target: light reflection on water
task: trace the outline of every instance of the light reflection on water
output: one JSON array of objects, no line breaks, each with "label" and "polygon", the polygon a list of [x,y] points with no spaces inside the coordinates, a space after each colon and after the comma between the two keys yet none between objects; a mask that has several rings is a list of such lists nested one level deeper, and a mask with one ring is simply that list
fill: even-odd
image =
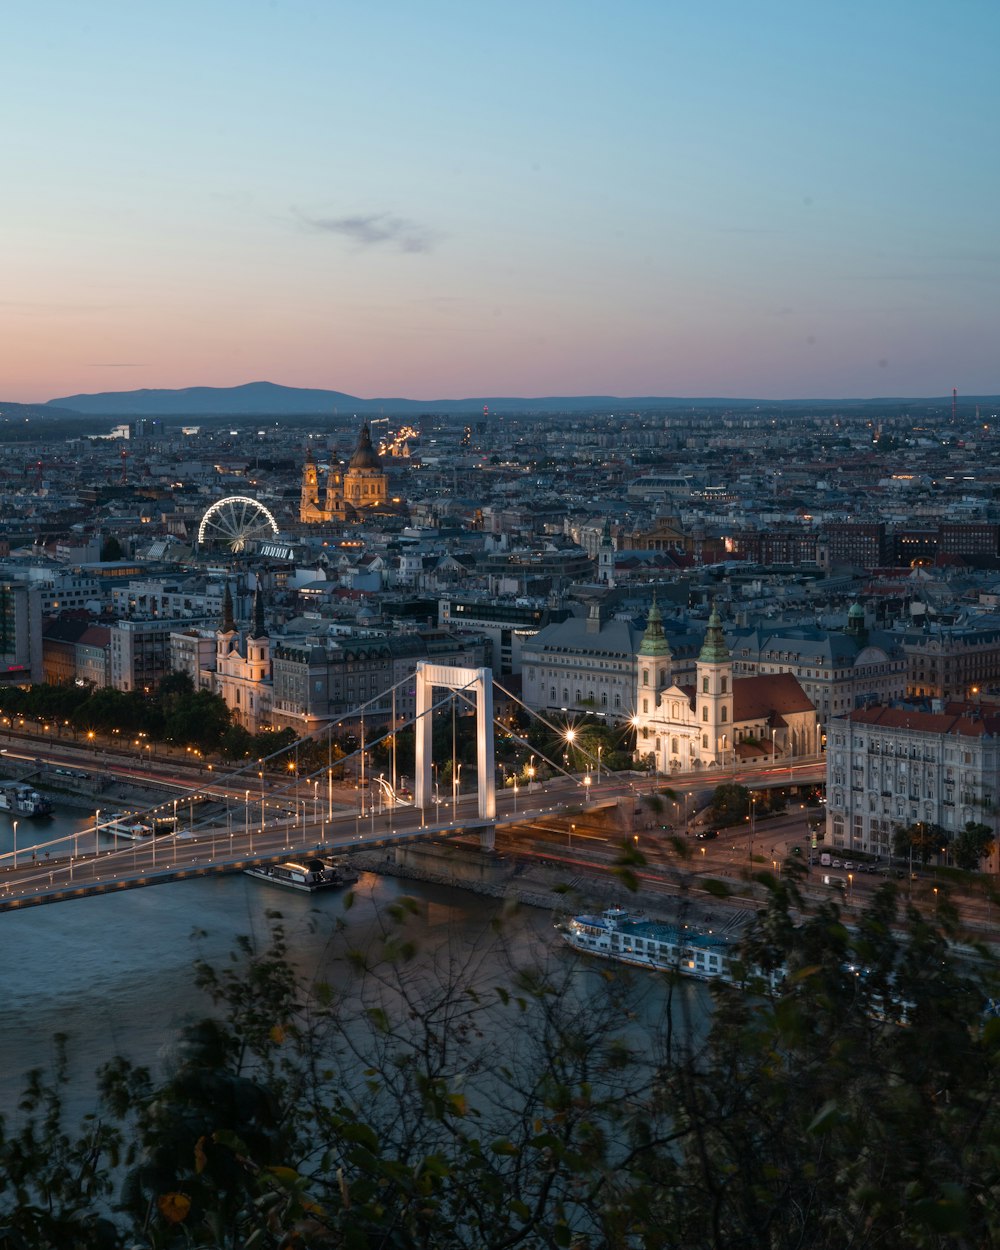
[{"label": "light reflection on water", "polygon": [[[244,934],[265,947],[270,929],[269,913],[280,912],[294,962],[303,974],[339,983],[345,975],[344,948],[376,949],[387,927],[386,907],[405,894],[420,901],[419,952],[411,968],[414,977],[458,969],[478,986],[490,988],[506,981],[512,963],[571,961],[573,990],[586,999],[608,975],[633,975],[638,988],[636,1021],[654,1026],[664,1002],[663,982],[652,973],[632,974],[562,951],[548,911],[520,908],[504,921],[505,941],[498,941],[492,925],[504,904],[454,888],[365,873],[354,888],[351,908],[344,890],[308,895],[278,889],[242,875],[204,878],[0,914],[0,985],[7,1014],[0,1051],[0,1110],[9,1115],[29,1069],[52,1064],[54,1034],[68,1033],[71,1082],[67,1102],[72,1119],[97,1109],[92,1074],[117,1053],[156,1070],[182,1023],[208,1013],[211,1005],[194,984],[193,963],[198,957],[222,967]],[[92,821],[58,814],[53,821],[28,826],[41,843],[92,825]],[[680,988],[684,1006],[703,1020],[708,999],[704,987],[688,984]],[[0,848],[9,830],[0,819]],[[18,842],[21,850],[23,824],[19,821]]]}]

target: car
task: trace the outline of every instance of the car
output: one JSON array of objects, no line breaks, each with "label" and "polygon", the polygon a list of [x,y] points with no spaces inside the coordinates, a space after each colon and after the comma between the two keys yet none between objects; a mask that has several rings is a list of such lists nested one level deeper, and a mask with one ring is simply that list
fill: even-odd
[{"label": "car", "polygon": [[699,832],[695,835],[698,840],[709,840],[716,839],[719,835],[717,830],[704,830]]},{"label": "car", "polygon": [[843,868],[846,870],[854,870],[859,866],[853,861],[847,860],[843,864]]},{"label": "car", "polygon": [[831,866],[835,868],[843,868],[844,866],[843,862],[839,859],[835,858],[832,861]]}]

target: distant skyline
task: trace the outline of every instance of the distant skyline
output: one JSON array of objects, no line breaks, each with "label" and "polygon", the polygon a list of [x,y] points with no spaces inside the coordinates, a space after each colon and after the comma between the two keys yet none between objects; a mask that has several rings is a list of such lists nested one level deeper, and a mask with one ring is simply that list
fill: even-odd
[{"label": "distant skyline", "polygon": [[242,384],[264,377],[283,385],[429,400],[481,395],[638,395],[797,398],[994,394],[1000,390],[997,362],[1000,172],[992,155],[999,111],[992,88],[1000,9],[992,0],[851,0],[835,5],[686,1],[511,0],[502,7],[430,0],[423,4],[239,0],[126,5],[117,0],[43,0],[5,12],[4,101],[0,401],[40,402],[75,393]]}]

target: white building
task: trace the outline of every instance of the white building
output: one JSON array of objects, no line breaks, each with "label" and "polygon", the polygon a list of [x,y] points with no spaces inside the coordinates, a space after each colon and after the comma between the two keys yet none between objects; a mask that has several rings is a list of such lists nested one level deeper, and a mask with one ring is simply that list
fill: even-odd
[{"label": "white building", "polygon": [[[968,704],[956,704],[936,713],[913,708],[876,706],[857,710],[830,722],[827,749],[827,843],[846,852],[855,850],[885,856],[890,855],[894,828],[919,822],[940,825],[953,839],[969,822],[984,823],[997,832],[997,797],[1000,792],[1000,714]],[[997,870],[996,852],[989,868]]]},{"label": "white building", "polygon": [[713,606],[702,647],[696,663],[694,685],[682,685],[674,673],[670,646],[664,633],[658,606],[652,603],[645,633],[637,650],[637,682],[635,700],[636,754],[652,757],[657,771],[667,773],[782,756],[789,759],[814,753],[817,742],[816,710],[794,675],[785,672],[753,677],[735,678],[718,611]]},{"label": "white building", "polygon": [[270,726],[273,702],[270,641],[264,622],[262,597],[259,587],[254,596],[252,623],[240,651],[240,636],[234,624],[232,600],[227,587],[224,603],[224,620],[216,639],[215,687],[236,720],[251,733],[255,734]]}]

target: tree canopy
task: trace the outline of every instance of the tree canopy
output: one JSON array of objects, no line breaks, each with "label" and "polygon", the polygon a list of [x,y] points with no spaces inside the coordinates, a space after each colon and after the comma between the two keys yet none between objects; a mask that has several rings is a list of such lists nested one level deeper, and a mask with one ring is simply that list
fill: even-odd
[{"label": "tree canopy", "polygon": [[0,1246],[117,1249],[125,1247],[428,1247],[443,1250],[576,1247],[801,1248],[986,1246],[1000,1238],[1000,1022],[982,1009],[997,994],[995,962],[987,950],[959,960],[951,953],[958,920],[947,901],[931,917],[903,904],[893,884],[884,885],[851,929],[834,903],[806,908],[792,862],[779,879],[761,877],[770,892],[743,945],[747,967],[780,971],[777,990],[712,986],[712,1013],[700,1015],[689,983],[609,965],[584,972],[569,951],[537,965],[521,962],[511,948],[509,977],[484,979],[473,950],[441,978],[431,975],[434,959],[417,959],[425,932],[421,907],[405,898],[387,910],[380,948],[355,951],[344,933],[335,977],[311,983],[297,974],[279,920],[267,950],[247,943],[222,970],[200,963],[195,974],[215,1005],[211,1017],[185,1028],[163,1077],[117,1058],[100,1073],[101,1114],[74,1133],[62,1122],[59,1095],[66,1068],[32,1076],[19,1110],[0,1125]]}]

